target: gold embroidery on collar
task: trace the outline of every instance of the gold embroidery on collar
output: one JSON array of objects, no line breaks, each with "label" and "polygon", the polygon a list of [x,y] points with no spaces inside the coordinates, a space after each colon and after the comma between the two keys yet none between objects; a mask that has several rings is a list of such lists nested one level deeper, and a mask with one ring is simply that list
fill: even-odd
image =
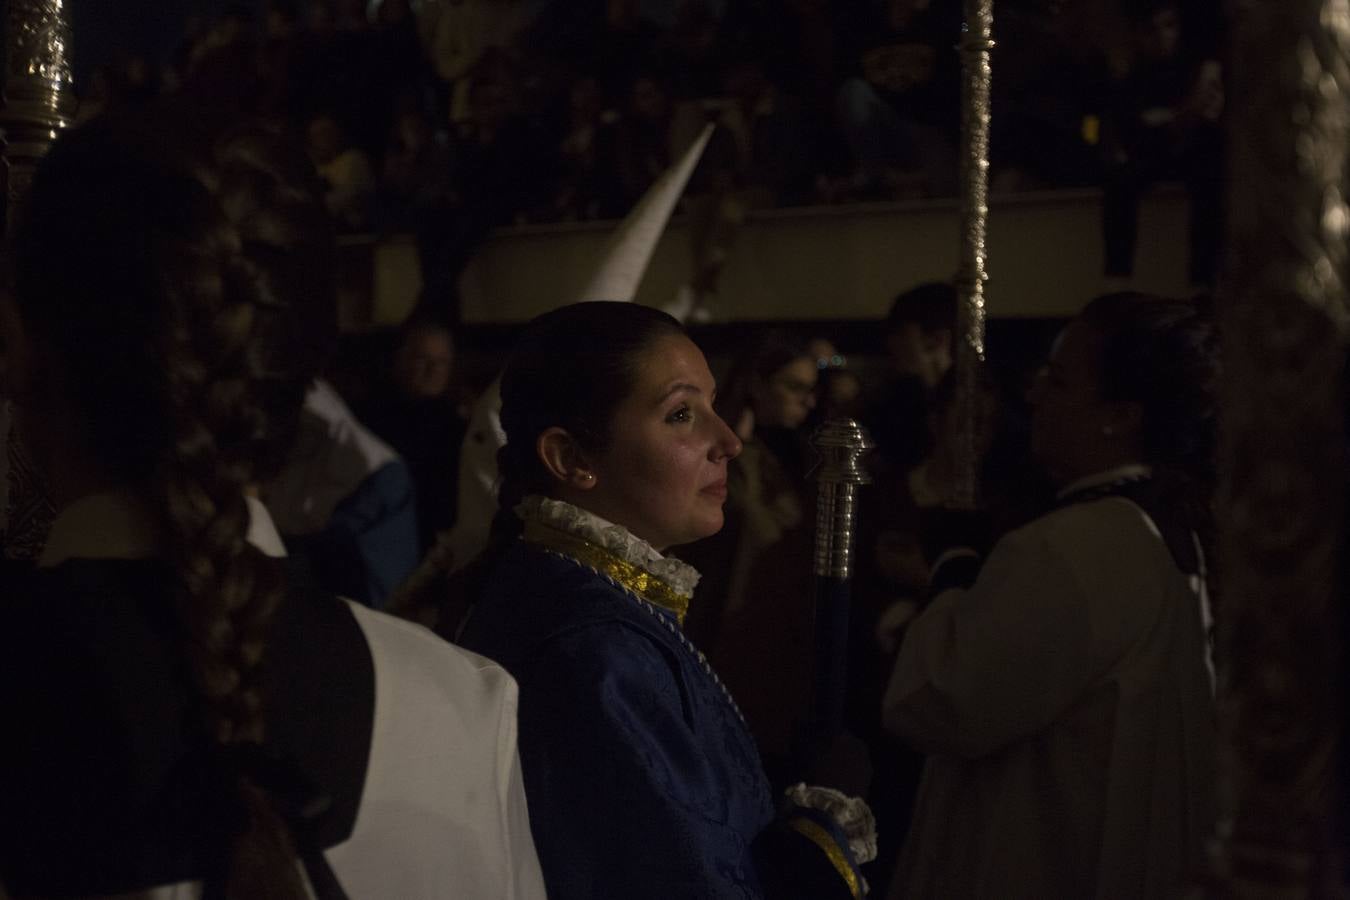
[{"label": "gold embroidery on collar", "polygon": [[679,624],[683,625],[691,599],[679,593],[657,577],[638,566],[628,562],[606,549],[570,533],[536,521],[526,522],[524,537],[528,541],[565,555],[613,580],[644,600],[674,613]]}]

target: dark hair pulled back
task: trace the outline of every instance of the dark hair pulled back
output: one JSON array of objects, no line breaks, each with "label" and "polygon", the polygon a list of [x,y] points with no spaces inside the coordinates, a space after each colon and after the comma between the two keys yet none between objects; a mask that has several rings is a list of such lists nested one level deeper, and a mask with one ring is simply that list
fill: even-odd
[{"label": "dark hair pulled back", "polygon": [[[119,481],[138,488],[156,503],[173,579],[171,597],[207,738],[225,747],[260,745],[266,735],[258,680],[268,624],[285,586],[281,565],[249,547],[245,489],[273,474],[293,437],[306,386],[325,360],[336,334],[331,277],[333,240],[307,161],[266,131],[241,131],[228,136],[186,135],[182,120],[165,121],[151,115],[115,121],[97,120],[61,136],[36,172],[15,245],[15,297],[26,328],[60,359],[66,379],[62,399],[78,415],[88,447]],[[289,834],[265,791],[240,767],[230,769],[243,815],[241,832],[228,838],[226,870],[207,877],[230,897],[293,898],[306,896]]]},{"label": "dark hair pulled back", "polygon": [[500,479],[499,506],[509,512],[526,493],[548,493],[552,482],[536,452],[537,438],[550,427],[564,428],[585,449],[600,453],[610,444],[613,413],[631,391],[644,351],[661,338],[685,334],[677,319],[652,308],[631,303],[609,302],[585,302],[558,308],[531,321],[513,350],[502,377],[501,421],[508,441],[498,454]]},{"label": "dark hair pulled back", "polygon": [[438,605],[436,632],[453,641],[458,634],[465,612],[482,596],[499,558],[524,528],[514,509],[527,494],[550,494],[554,482],[538,457],[536,447],[539,436],[550,427],[562,427],[587,450],[601,453],[611,442],[614,412],[631,391],[644,351],[660,339],[685,334],[677,320],[661,311],[631,303],[600,301],[565,306],[535,318],[527,326],[510,355],[501,379],[501,424],[508,440],[498,453],[498,508],[485,551],[449,578]]}]

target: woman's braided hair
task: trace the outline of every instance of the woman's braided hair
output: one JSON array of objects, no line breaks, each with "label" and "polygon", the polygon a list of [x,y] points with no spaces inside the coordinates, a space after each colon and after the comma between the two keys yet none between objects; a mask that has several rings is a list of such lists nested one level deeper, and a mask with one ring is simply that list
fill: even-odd
[{"label": "woman's braided hair", "polygon": [[[283,569],[249,545],[246,489],[274,474],[295,431],[306,386],[317,372],[335,336],[332,273],[333,240],[306,161],[262,130],[212,140],[178,137],[171,150],[164,122],[95,121],[61,137],[36,173],[15,248],[15,295],[26,327],[63,362],[63,396],[82,419],[88,447],[116,479],[155,501],[173,579],[171,595],[207,738],[225,750],[262,744],[265,736],[259,681],[269,622],[285,587]],[[241,819],[223,843],[218,871],[207,877],[233,898],[290,898],[306,896],[287,829],[265,791],[240,766],[225,766]]]}]

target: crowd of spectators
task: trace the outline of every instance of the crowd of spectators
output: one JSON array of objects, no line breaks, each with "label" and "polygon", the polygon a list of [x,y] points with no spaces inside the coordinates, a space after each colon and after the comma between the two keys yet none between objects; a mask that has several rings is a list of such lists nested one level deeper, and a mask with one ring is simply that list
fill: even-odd
[{"label": "crowd of spectators", "polygon": [[[171,61],[132,56],[97,70],[81,98],[87,111],[130,103],[189,84],[225,103],[282,117],[306,136],[316,164],[330,186],[329,205],[345,228],[356,231],[413,231],[433,235],[436,247],[470,247],[477,232],[504,224],[621,217],[706,119],[722,123],[694,181],[693,190],[734,191],[747,208],[951,196],[956,189],[960,120],[962,3],[954,0],[267,0],[260,9],[242,3],[193,28]],[[1222,110],[1221,27],[1207,0],[1002,0],[997,10],[991,178],[995,192],[1092,185],[1114,188],[1114,274],[1129,274],[1131,199],[1157,179],[1201,182],[1198,172],[1217,171],[1217,121]]]}]

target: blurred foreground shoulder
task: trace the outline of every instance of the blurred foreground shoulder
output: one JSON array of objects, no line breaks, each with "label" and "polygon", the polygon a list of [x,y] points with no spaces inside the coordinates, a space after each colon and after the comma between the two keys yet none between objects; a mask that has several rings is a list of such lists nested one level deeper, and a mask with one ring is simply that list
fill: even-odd
[{"label": "blurred foreground shoulder", "polygon": [[[514,679],[497,663],[441,640],[424,627],[349,603],[371,650],[375,671],[375,708],[370,767],[355,834],[350,842],[329,854],[349,896],[544,898],[544,887],[531,833],[517,750],[517,688]],[[372,852],[386,864],[373,869],[361,864],[363,854]]]}]

